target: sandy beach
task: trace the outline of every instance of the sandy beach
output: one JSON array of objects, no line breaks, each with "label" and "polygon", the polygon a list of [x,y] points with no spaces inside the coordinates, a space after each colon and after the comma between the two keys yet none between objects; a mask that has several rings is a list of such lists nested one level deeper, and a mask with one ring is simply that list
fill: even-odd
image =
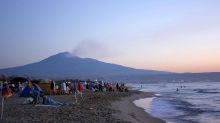
[{"label": "sandy beach", "polygon": [[79,103],[73,105],[74,99],[73,95],[62,95],[50,96],[54,99],[68,104],[64,106],[56,107],[39,106],[23,104],[25,98],[22,98],[15,95],[5,100],[4,111],[4,117],[1,123],[12,122],[19,122],[26,123],[35,122],[58,123],[62,122],[73,123],[112,123],[121,122],[144,123],[161,123],[165,122],[159,119],[154,118],[149,115],[142,109],[135,106],[133,102],[135,99],[150,97],[154,94],[134,91],[128,92],[113,92],[95,93],[85,92],[83,100],[79,99]]},{"label": "sandy beach", "polygon": [[[136,91],[134,91],[132,95],[121,99],[118,101],[113,102],[112,105],[113,109],[117,110],[118,108],[118,112],[116,112],[113,116],[124,120],[129,122],[136,123],[164,123],[166,122],[160,119],[156,118],[155,118],[151,116],[144,111],[144,109],[137,107],[133,102],[136,100],[143,98],[149,98],[153,96],[155,94],[151,93],[148,93]],[[147,103],[146,101],[146,105],[148,105]]]}]

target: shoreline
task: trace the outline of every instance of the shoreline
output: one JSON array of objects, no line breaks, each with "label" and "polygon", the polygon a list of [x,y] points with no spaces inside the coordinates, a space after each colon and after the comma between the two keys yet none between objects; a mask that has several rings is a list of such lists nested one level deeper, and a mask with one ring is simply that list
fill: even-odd
[{"label": "shoreline", "polygon": [[135,105],[134,102],[136,100],[138,100],[144,98],[150,98],[154,97],[154,94],[149,92],[132,91],[135,93],[127,97],[124,97],[117,101],[112,102],[111,108],[115,110],[117,110],[118,111],[114,114],[113,115],[115,118],[120,119],[124,121],[135,123],[165,123],[167,122],[163,120],[152,116],[148,113],[142,108]]}]

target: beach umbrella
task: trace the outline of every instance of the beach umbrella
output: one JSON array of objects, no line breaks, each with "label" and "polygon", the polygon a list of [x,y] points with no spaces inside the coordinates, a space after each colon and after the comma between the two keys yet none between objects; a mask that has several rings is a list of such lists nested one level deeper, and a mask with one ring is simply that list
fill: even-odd
[{"label": "beach umbrella", "polygon": [[11,82],[11,83],[15,83],[13,84],[20,82],[22,83],[30,81],[26,78],[22,77],[16,77],[12,79]]}]

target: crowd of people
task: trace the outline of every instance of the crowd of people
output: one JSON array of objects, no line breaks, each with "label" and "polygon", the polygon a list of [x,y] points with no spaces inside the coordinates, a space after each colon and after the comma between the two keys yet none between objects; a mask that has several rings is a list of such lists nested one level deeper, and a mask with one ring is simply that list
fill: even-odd
[{"label": "crowd of people", "polygon": [[52,81],[50,86],[51,92],[51,94],[55,93],[54,90],[56,90],[56,94],[62,94],[60,95],[67,94],[71,94],[75,92],[74,90],[77,90],[74,88],[78,87],[79,92],[82,92],[83,89],[86,90],[93,92],[114,92],[112,91],[126,92],[128,91],[127,86],[126,88],[125,84],[121,84],[117,83],[117,84],[108,83],[101,81],[94,81],[86,80],[88,81],[73,80],[75,81],[70,81],[62,82],[58,84],[55,84],[54,81]]},{"label": "crowd of people", "polygon": [[86,89],[87,89],[93,92],[112,92],[116,91],[123,92],[127,92],[128,90],[126,86],[125,85],[125,84],[118,85],[120,84],[117,83],[114,87],[114,84],[110,83],[106,83],[102,81],[96,81],[94,82],[88,81],[84,84],[86,85]]},{"label": "crowd of people", "polygon": [[[92,81],[88,80],[83,82],[79,80],[73,80],[75,81],[70,81],[64,82],[66,81],[60,82],[50,81],[50,95],[54,95],[61,94],[59,95],[69,94],[73,94],[75,99],[75,103],[79,102],[78,101],[78,96],[79,94],[82,100],[83,98],[83,91],[85,90],[91,92],[112,92],[116,91],[121,92],[126,92],[128,91],[127,87],[123,84],[118,84],[114,85],[111,83],[106,83],[102,81]],[[40,103],[40,99],[41,97],[43,98],[43,102],[41,103],[45,104],[49,102],[56,104],[62,104],[58,102],[45,95],[42,89],[36,89],[36,85],[39,88],[41,88],[35,82],[34,84],[31,82],[26,82],[22,83],[18,82],[16,83],[4,83],[3,90],[3,96],[7,98],[8,97],[12,96],[13,92],[14,93],[22,94],[21,93],[26,87],[28,90],[28,97],[31,97],[28,99],[32,100],[29,102],[33,104],[38,104]]]}]

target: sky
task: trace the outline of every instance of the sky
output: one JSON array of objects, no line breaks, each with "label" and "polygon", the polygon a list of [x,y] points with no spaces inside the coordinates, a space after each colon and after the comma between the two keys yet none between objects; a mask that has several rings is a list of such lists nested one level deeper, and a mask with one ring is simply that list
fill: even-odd
[{"label": "sky", "polygon": [[85,57],[94,58],[105,62],[114,63],[135,68],[159,70],[175,72],[220,72],[220,0],[36,0],[0,0],[0,68],[14,67],[36,62],[58,53],[67,51],[81,57]]}]

